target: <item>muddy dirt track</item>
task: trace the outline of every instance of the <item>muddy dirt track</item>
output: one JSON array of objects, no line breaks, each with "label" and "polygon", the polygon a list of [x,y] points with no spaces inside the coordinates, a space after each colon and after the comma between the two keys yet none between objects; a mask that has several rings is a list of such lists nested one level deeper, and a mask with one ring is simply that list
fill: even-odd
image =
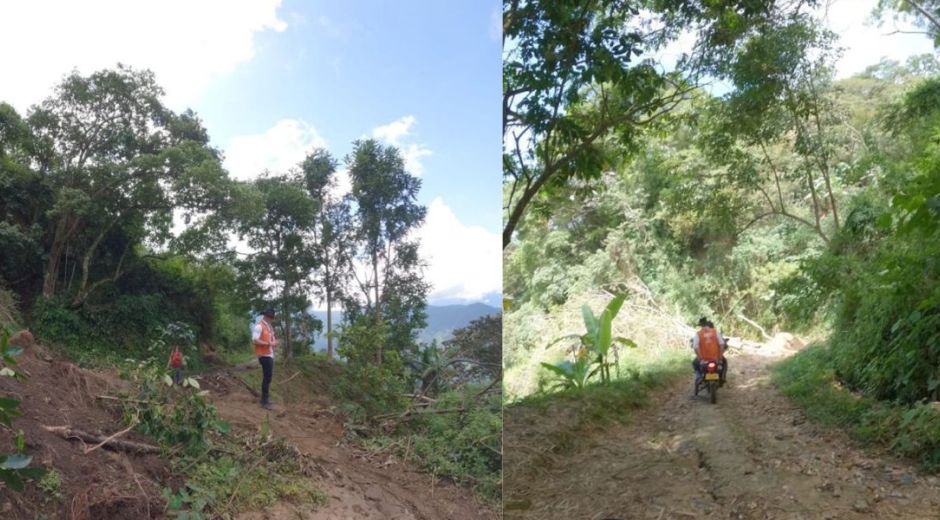
[{"label": "muddy dirt track", "polygon": [[[329,402],[324,401],[279,406],[269,414],[270,430],[273,435],[284,438],[303,452],[312,456],[319,473],[318,485],[329,497],[327,505],[314,509],[309,506],[280,503],[265,510],[242,515],[243,520],[282,519],[326,520],[331,519],[471,520],[497,518],[497,513],[484,504],[467,489],[445,481],[436,480],[389,455],[375,456],[343,440],[343,424],[328,411]],[[256,398],[243,388],[234,384],[227,375],[203,381],[213,391],[210,398],[221,416],[232,423],[234,428],[256,432],[268,412],[260,407]]]},{"label": "muddy dirt track", "polygon": [[537,443],[559,437],[537,433],[537,422],[551,414],[504,413],[504,468],[505,519],[670,519],[674,518],[811,519],[940,519],[940,478],[920,475],[913,466],[884,454],[856,448],[846,434],[815,426],[770,384],[768,365],[793,351],[760,349],[740,351],[729,359],[729,383],[718,392],[718,404],[710,405],[704,397],[692,398],[691,375],[654,396],[649,407],[635,412],[631,421],[580,434],[568,449]]}]

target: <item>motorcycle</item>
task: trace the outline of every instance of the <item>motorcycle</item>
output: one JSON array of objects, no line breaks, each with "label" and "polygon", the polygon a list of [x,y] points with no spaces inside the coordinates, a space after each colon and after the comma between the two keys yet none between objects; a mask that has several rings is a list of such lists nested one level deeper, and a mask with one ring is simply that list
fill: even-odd
[{"label": "motorcycle", "polygon": [[694,395],[698,397],[699,391],[705,389],[709,393],[709,401],[714,405],[717,400],[717,391],[720,385],[721,373],[721,361],[709,361],[702,361],[700,364],[700,370],[696,373],[694,387]]}]

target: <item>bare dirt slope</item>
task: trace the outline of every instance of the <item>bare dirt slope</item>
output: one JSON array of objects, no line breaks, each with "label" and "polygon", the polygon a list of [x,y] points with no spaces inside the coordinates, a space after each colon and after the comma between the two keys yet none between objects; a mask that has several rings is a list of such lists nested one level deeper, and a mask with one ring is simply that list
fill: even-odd
[{"label": "bare dirt slope", "polygon": [[310,454],[319,466],[320,478],[318,484],[329,496],[328,504],[317,509],[281,503],[262,511],[244,515],[244,519],[383,519],[428,520],[446,519],[463,520],[497,518],[497,513],[466,489],[448,482],[436,480],[389,456],[375,458],[363,450],[343,441],[343,427],[341,422],[329,412],[329,404],[326,400],[280,405],[270,413],[260,407],[256,398],[227,375],[204,379],[203,384],[212,391],[210,395],[221,416],[232,423],[234,428],[257,431],[267,414],[272,434],[286,439],[304,452]]},{"label": "bare dirt slope", "polygon": [[641,519],[700,518],[785,519],[940,519],[940,478],[920,475],[915,468],[886,454],[857,449],[844,432],[824,430],[813,425],[770,384],[768,365],[793,351],[766,347],[739,352],[730,359],[730,383],[719,391],[717,405],[692,397],[691,376],[658,395],[627,423],[584,433],[568,448],[551,444],[561,436],[539,429],[546,416],[536,417],[526,411],[504,414],[506,457],[504,467],[506,519]]},{"label": "bare dirt slope", "polygon": [[[56,470],[60,483],[46,492],[33,483],[22,493],[15,493],[0,484],[0,518],[127,519],[166,518],[165,501],[160,491],[165,487],[179,488],[184,480],[172,474],[168,463],[158,454],[145,455],[110,451],[106,448],[84,452],[94,446],[77,439],[65,439],[46,430],[43,426],[66,426],[104,437],[125,429],[119,404],[95,396],[114,395],[133,390],[113,372],[85,370],[39,346],[27,349],[19,359],[19,369],[31,376],[23,381],[0,376],[0,394],[20,399],[23,415],[13,420],[14,429],[24,430],[28,450],[38,465]],[[465,488],[437,480],[387,456],[379,459],[343,440],[343,423],[329,412],[327,401],[280,406],[270,417],[270,431],[274,436],[282,437],[313,458],[317,467],[317,485],[328,494],[328,504],[316,509],[309,505],[277,504],[266,510],[243,515],[244,519],[350,519],[461,520],[497,518],[497,513]],[[198,377],[222,416],[236,428],[256,432],[267,413],[226,368],[213,374]],[[120,439],[153,445],[154,441],[132,430]],[[13,433],[0,428],[0,449],[13,445]]]},{"label": "bare dirt slope", "polygon": [[[17,369],[30,376],[25,381],[0,376],[0,396],[10,396],[21,401],[22,416],[13,419],[13,428],[24,432],[28,451],[35,464],[55,471],[57,483],[44,492],[35,485],[27,486],[23,493],[16,493],[0,486],[0,518],[127,519],[163,518],[165,502],[160,491],[165,486],[178,487],[182,482],[172,476],[168,464],[157,454],[143,455],[110,451],[106,448],[90,450],[95,446],[78,439],[65,439],[46,430],[45,426],[65,426],[100,436],[106,436],[124,429],[120,409],[111,402],[98,399],[98,395],[115,395],[127,386],[114,373],[84,370],[66,360],[53,356],[40,345],[27,349],[19,359]],[[13,445],[13,433],[0,428],[0,452]],[[124,434],[121,439],[149,444],[154,442],[134,431]]]}]

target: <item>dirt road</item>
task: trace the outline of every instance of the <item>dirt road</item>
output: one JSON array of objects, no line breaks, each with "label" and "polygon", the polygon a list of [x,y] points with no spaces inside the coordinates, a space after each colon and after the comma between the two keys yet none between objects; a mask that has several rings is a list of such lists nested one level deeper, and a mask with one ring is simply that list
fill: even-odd
[{"label": "dirt road", "polygon": [[[285,438],[303,452],[312,455],[320,473],[318,483],[329,497],[327,505],[313,510],[309,507],[281,503],[261,511],[243,515],[242,520],[289,519],[325,520],[332,519],[471,520],[496,518],[496,513],[466,489],[431,477],[390,456],[376,457],[342,440],[342,423],[327,410],[329,402],[324,401],[280,406],[269,415],[271,434]],[[255,397],[224,376],[203,382],[214,391],[210,395],[221,416],[232,423],[233,427],[257,432],[267,412],[259,406]]]},{"label": "dirt road", "polygon": [[913,466],[884,454],[855,448],[846,434],[816,427],[769,383],[768,365],[793,351],[759,348],[736,353],[730,360],[729,384],[719,391],[717,405],[710,405],[704,397],[692,398],[691,376],[655,396],[649,407],[635,412],[630,422],[586,433],[574,440],[574,448],[533,447],[540,435],[531,433],[538,418],[504,413],[505,487],[506,519],[660,519],[683,518],[797,519],[940,519],[940,478],[920,475]]}]

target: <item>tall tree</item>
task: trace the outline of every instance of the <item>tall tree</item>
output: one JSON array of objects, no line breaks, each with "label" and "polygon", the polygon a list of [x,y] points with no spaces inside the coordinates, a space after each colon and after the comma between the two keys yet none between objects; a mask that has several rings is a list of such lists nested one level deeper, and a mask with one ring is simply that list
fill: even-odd
[{"label": "tall tree", "polygon": [[393,343],[379,345],[376,354],[376,361],[382,364],[384,348],[388,347],[399,349],[405,344],[413,342],[416,331],[423,326],[425,301],[428,286],[419,276],[421,265],[414,233],[425,218],[426,208],[417,204],[416,198],[421,184],[420,180],[406,171],[400,152],[394,147],[385,147],[371,139],[354,142],[353,150],[346,158],[352,183],[352,199],[356,205],[356,223],[358,230],[359,258],[367,268],[355,275],[364,300],[364,311],[372,315],[376,327],[386,320],[394,331],[385,338]]},{"label": "tall tree", "polygon": [[[676,0],[596,0],[586,1],[504,0],[504,77],[503,115],[505,200],[504,249],[513,240],[513,232],[537,194],[563,187],[569,179],[596,180],[609,162],[604,145],[605,141],[616,142],[618,155],[635,149],[643,128],[675,108],[705,74],[721,77],[733,52],[760,24],[817,2],[790,2],[774,0],[735,0],[723,2],[691,2]],[[671,71],[654,60],[655,54],[684,31],[695,32],[699,38],[691,53],[682,57]]]},{"label": "tall tree", "polygon": [[321,267],[317,276],[317,287],[324,298],[327,306],[327,355],[332,360],[334,352],[334,340],[332,311],[334,303],[340,301],[340,297],[351,277],[352,224],[348,199],[334,196],[331,191],[335,186],[335,176],[338,163],[326,150],[316,150],[305,158],[301,166],[307,190],[318,206],[318,214],[312,235],[314,248],[320,255],[319,263]]},{"label": "tall tree", "polygon": [[0,249],[3,253],[0,257],[0,284],[5,281],[15,287],[35,285],[36,278],[42,278],[43,229],[47,224],[45,208],[49,208],[52,198],[52,190],[42,182],[43,178],[31,165],[35,159],[36,148],[31,129],[11,105],[0,103],[0,191],[3,195],[0,199]]},{"label": "tall tree", "polygon": [[242,267],[251,278],[256,288],[257,294],[255,304],[257,308],[273,303],[278,312],[281,336],[285,342],[286,355],[291,356],[294,333],[299,329],[293,326],[299,315],[305,315],[310,306],[311,274],[318,266],[317,253],[309,248],[306,238],[312,230],[316,218],[317,205],[306,191],[302,178],[298,175],[286,175],[274,176],[265,175],[253,182],[258,194],[256,211],[254,217],[243,221],[240,234],[255,252],[242,263]]},{"label": "tall tree", "polygon": [[[208,145],[209,139],[198,118],[191,112],[176,114],[164,107],[160,99],[163,94],[152,73],[120,66],[115,70],[104,70],[85,77],[73,72],[56,89],[54,95],[30,111],[28,122],[37,139],[37,165],[45,183],[54,193],[48,213],[47,255],[42,294],[51,298],[77,285],[71,293],[72,305],[82,305],[99,286],[116,281],[125,273],[128,257],[134,255],[134,246],[154,237],[165,237],[172,224],[173,209],[180,209],[187,212],[210,211],[220,206],[227,184],[227,176],[221,167],[219,153]],[[61,283],[70,262],[71,269],[66,287]]]},{"label": "tall tree", "polygon": [[745,43],[731,65],[729,77],[735,89],[721,100],[714,100],[699,118],[701,148],[711,160],[725,167],[722,182],[736,185],[753,195],[751,214],[739,232],[765,217],[783,216],[810,228],[826,243],[841,226],[838,177],[835,165],[842,159],[837,156],[839,145],[851,149],[856,140],[844,138],[835,129],[846,124],[844,117],[833,101],[831,91],[834,34],[822,29],[810,16],[795,16],[761,26],[760,31]]}]

